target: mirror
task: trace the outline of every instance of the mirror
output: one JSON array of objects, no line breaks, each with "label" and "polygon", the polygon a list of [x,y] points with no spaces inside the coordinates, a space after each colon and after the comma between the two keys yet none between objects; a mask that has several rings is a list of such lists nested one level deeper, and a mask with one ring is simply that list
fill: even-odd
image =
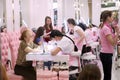
[{"label": "mirror", "polygon": [[53,0],[53,10],[54,16],[53,14],[54,18],[54,26],[57,26],[58,20],[58,5],[57,0]]}]

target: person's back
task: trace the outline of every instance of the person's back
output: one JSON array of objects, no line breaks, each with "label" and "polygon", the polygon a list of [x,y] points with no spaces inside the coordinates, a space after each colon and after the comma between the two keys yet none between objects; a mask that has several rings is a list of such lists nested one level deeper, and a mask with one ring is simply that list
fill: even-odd
[{"label": "person's back", "polygon": [[101,74],[100,70],[97,65],[93,64],[87,64],[89,65],[85,65],[83,69],[80,73],[78,79],[79,80],[101,80]]}]

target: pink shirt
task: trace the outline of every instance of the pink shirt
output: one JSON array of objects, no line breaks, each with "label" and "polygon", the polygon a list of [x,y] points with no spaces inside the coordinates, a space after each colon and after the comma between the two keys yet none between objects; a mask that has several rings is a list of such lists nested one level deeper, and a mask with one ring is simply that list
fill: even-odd
[{"label": "pink shirt", "polygon": [[111,26],[107,24],[104,24],[103,28],[101,30],[100,28],[100,33],[101,47],[101,52],[106,53],[113,53],[114,52],[114,48],[107,39],[106,36],[110,34],[114,37]]}]

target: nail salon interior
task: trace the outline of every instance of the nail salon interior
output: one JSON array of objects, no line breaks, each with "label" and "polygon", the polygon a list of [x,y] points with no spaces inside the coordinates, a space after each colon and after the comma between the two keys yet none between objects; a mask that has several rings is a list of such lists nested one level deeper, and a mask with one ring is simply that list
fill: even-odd
[{"label": "nail salon interior", "polygon": [[120,0],[0,0],[0,80],[120,80]]}]

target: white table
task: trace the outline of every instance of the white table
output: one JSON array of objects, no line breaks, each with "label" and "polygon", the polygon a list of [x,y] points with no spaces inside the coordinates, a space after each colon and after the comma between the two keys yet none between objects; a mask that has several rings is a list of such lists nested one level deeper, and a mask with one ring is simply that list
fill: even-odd
[{"label": "white table", "polygon": [[[35,52],[37,53],[28,53],[26,56],[26,60],[29,61],[56,61],[67,62],[68,64],[69,60],[69,55],[59,55],[53,56],[49,54],[44,54],[44,55],[39,52]],[[80,58],[81,52],[82,51],[77,51],[79,52],[73,52],[73,56],[77,56],[75,57],[79,56]],[[71,71],[70,74],[78,73],[78,69],[74,71]]]},{"label": "white table", "polygon": [[26,60],[29,61],[63,61],[68,62],[69,60],[69,55],[59,55],[53,56],[49,54],[42,54],[38,52],[34,53],[28,53],[26,56]]}]

